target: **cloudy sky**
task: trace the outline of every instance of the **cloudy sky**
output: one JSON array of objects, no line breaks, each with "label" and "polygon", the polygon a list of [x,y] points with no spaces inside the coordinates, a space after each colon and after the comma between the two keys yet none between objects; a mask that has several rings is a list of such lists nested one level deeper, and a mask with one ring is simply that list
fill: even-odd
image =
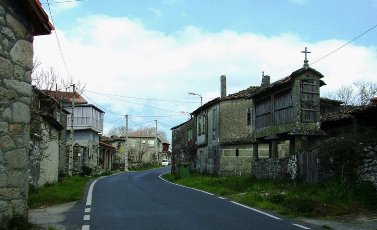
[{"label": "cloudy sky", "polygon": [[[170,128],[184,122],[189,118],[188,114],[200,106],[200,97],[187,94],[189,91],[203,96],[203,103],[220,95],[220,75],[227,75],[227,93],[234,93],[250,86],[260,84],[262,71],[271,76],[271,81],[279,80],[303,66],[304,55],[300,52],[306,47],[312,52],[308,56],[310,65],[324,75],[327,85],[321,88],[321,94],[325,96],[343,85],[349,85],[359,80],[377,81],[377,0],[224,0],[48,0],[40,0],[49,16],[51,12],[58,39],[54,34],[35,38],[35,56],[42,64],[41,69],[53,67],[62,78],[86,84],[84,97],[91,103],[96,105],[105,111],[105,133],[113,127],[125,125],[124,115],[130,115],[130,128],[151,127],[158,121],[158,129],[164,131],[170,136]],[[333,53],[332,52],[365,32],[366,33],[349,44]],[[66,66],[62,60],[58,44],[59,40]]]}]

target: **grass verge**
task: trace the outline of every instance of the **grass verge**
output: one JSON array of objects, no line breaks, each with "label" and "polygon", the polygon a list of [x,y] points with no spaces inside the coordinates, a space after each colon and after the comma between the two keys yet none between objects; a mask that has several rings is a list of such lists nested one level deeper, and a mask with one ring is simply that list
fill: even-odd
[{"label": "grass verge", "polygon": [[76,176],[74,177],[67,177],[58,182],[59,183],[49,184],[37,189],[31,187],[29,193],[28,204],[29,208],[38,208],[60,204],[68,202],[77,201],[83,198],[84,189],[86,185],[93,177],[80,177]]},{"label": "grass verge", "polygon": [[172,182],[199,189],[206,191],[225,197],[243,204],[267,210],[271,210],[290,217],[313,217],[336,216],[366,211],[372,211],[377,209],[377,195],[376,188],[370,183],[364,182],[351,186],[340,183],[332,182],[316,185],[309,185],[302,183],[297,183],[295,187],[290,181],[277,181],[267,180],[259,181],[253,180],[249,177],[219,177],[207,175],[193,174],[185,178],[179,178],[171,174],[166,174],[162,177]]},{"label": "grass verge", "polygon": [[85,176],[81,177],[77,176],[71,177],[65,177],[59,180],[59,182],[52,184],[48,184],[40,188],[36,188],[31,186],[29,190],[28,203],[28,208],[38,208],[51,206],[69,202],[78,201],[83,199],[84,192],[86,184],[91,180],[97,177],[111,175],[116,172],[107,171],[98,175],[90,177],[91,176]]}]

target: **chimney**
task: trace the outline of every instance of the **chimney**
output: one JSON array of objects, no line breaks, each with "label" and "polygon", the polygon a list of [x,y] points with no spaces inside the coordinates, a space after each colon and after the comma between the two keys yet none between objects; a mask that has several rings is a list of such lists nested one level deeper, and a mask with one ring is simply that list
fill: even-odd
[{"label": "chimney", "polygon": [[264,72],[262,72],[262,78],[261,87],[268,87],[266,86],[270,85],[270,76],[264,74]]},{"label": "chimney", "polygon": [[225,75],[221,75],[221,98],[225,97],[227,96],[226,89],[226,77]]}]

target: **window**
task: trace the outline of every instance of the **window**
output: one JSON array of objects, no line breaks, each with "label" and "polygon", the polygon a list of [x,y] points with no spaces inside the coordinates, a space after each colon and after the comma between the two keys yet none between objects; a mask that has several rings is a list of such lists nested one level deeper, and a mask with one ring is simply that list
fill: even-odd
[{"label": "window", "polygon": [[187,142],[189,142],[193,140],[193,131],[191,128],[187,130]]},{"label": "window", "polygon": [[274,124],[279,124],[288,122],[292,121],[294,117],[293,114],[293,108],[292,95],[291,90],[289,90],[279,93],[274,96]]},{"label": "window", "polygon": [[313,122],[317,120],[317,114],[319,110],[319,90],[318,81],[313,79],[311,80],[301,80],[301,97],[300,99],[302,111],[302,121],[305,122]]},{"label": "window", "polygon": [[153,140],[148,140],[148,145],[149,147],[153,147],[155,143],[155,141]]},{"label": "window", "polygon": [[199,116],[198,123],[198,131],[197,129],[198,135],[201,135],[202,131],[202,118],[203,117]]},{"label": "window", "polygon": [[250,126],[252,125],[252,113],[253,109],[252,108],[248,108],[247,111],[247,125]]},{"label": "window", "polygon": [[198,135],[206,134],[205,133],[205,115],[203,114],[199,116],[198,123]]},{"label": "window", "polygon": [[269,96],[268,98],[258,101],[255,104],[255,124],[257,129],[258,129],[270,126],[272,122],[271,117],[271,99]]},{"label": "window", "polygon": [[214,140],[216,139],[216,135],[217,121],[217,116],[216,109],[213,109],[212,125],[212,139]]}]

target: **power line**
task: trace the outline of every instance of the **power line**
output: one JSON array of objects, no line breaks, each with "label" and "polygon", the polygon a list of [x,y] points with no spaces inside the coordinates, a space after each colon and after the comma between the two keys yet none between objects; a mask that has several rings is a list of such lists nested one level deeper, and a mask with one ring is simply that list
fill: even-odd
[{"label": "power line", "polygon": [[175,100],[159,99],[149,98],[135,97],[119,95],[111,94],[101,93],[93,91],[87,90],[85,91],[93,93],[100,95],[107,96],[118,97],[134,99],[142,100],[153,101],[169,102],[178,103],[193,103],[197,104],[199,102],[195,101],[185,101]]},{"label": "power line", "polygon": [[[72,78],[68,70],[68,69],[63,53],[61,45],[56,31],[56,26],[54,32],[57,42],[58,46],[63,63],[67,74],[71,82],[72,82]],[[55,27],[55,24],[53,18],[52,12],[50,6],[49,0],[47,0],[47,4],[49,12],[51,19],[51,21]]]},{"label": "power line", "polygon": [[89,1],[87,0],[69,0],[55,1],[50,2],[47,0],[48,1],[40,4],[52,4],[67,3],[74,2]]},{"label": "power line", "polygon": [[85,94],[83,92],[82,96],[83,95],[87,98],[95,105],[99,108],[104,111],[108,111],[106,112],[119,116],[124,116],[124,115],[117,113],[110,111],[112,110],[107,110],[103,108],[101,107],[103,106],[101,106],[92,99]]},{"label": "power line", "polygon": [[377,24],[373,26],[364,32],[360,34],[348,42],[339,47],[322,57],[311,63],[309,64],[312,65],[322,60],[327,57],[343,48],[359,38],[371,31],[377,27]]},{"label": "power line", "polygon": [[147,107],[159,110],[170,112],[177,114],[180,114],[180,112],[178,112],[174,111],[161,108],[153,106],[151,106],[143,104],[137,103],[122,99],[115,97],[109,96],[107,95],[106,97],[114,99],[121,101],[127,102],[128,103],[137,105],[145,107]]}]

